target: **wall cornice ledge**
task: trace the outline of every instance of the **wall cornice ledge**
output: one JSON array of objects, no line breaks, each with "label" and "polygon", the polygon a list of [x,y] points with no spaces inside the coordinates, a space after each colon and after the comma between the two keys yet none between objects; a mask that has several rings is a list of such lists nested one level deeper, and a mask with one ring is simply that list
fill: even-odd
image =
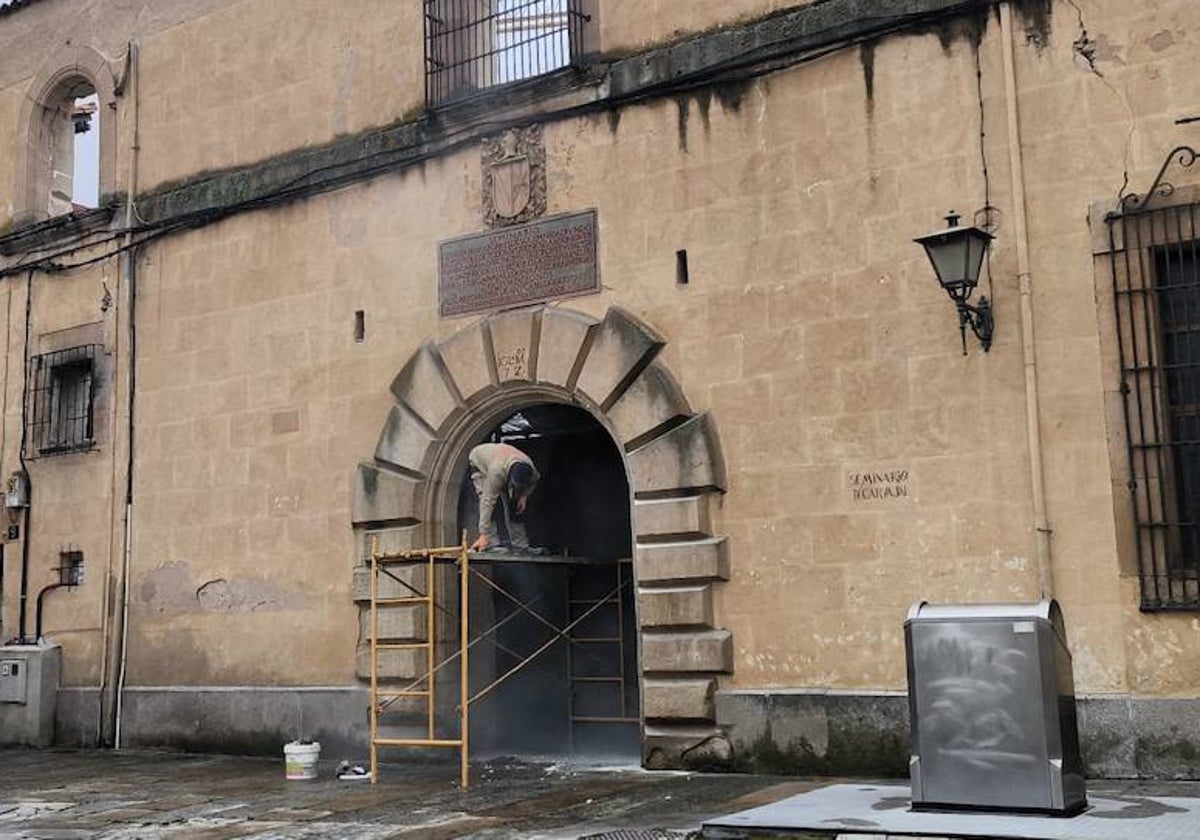
[{"label": "wall cornice ledge", "polygon": [[476,94],[468,99],[441,106],[394,125],[337,139],[323,146],[292,151],[264,161],[217,172],[205,173],[157,188],[137,198],[139,217],[155,225],[199,226],[235,213],[298,199],[400,170],[476,143],[481,137],[514,125],[567,119],[586,113],[611,112],[631,103],[667,97],[701,88],[749,82],[754,77],[871,40],[906,31],[926,31],[973,12],[989,10],[998,0],[820,0],[814,3],[622,56],[594,56],[585,66],[567,68],[548,75]]}]

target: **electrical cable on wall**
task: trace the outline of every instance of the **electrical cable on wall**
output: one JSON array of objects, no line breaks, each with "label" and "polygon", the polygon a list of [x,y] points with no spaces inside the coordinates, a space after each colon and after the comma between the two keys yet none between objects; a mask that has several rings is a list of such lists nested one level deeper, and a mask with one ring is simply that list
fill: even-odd
[{"label": "electrical cable on wall", "polygon": [[33,270],[30,269],[26,279],[26,300],[24,326],[22,384],[21,430],[18,454],[27,494],[25,501],[22,540],[22,549],[21,572],[19,583],[19,618],[17,644],[28,644],[27,632],[31,515],[33,494],[33,483],[29,475],[25,457],[28,420],[28,400],[29,388],[24,386],[28,381],[28,372],[31,324]]},{"label": "electrical cable on wall", "polygon": [[[316,167],[259,196],[239,202],[202,209],[150,223],[132,224],[128,218],[124,227],[95,240],[75,240],[75,244],[39,258],[0,269],[0,280],[31,268],[53,272],[83,268],[125,253],[131,248],[177,232],[204,227],[234,214],[273,206],[335,190],[392,171],[403,170],[452,153],[476,141],[481,134],[502,130],[522,121],[500,120],[477,122],[442,136],[443,143],[434,151],[411,156],[410,152],[428,146],[424,140],[373,153],[347,161]],[[969,10],[991,8],[996,0],[966,0],[932,14],[915,13],[863,18],[881,25],[866,33],[838,37],[835,33],[827,43],[799,52],[791,41],[777,41],[757,46],[739,54],[739,59],[622,94],[540,115],[544,120],[562,120],[717,85],[744,83],[795,65],[810,62],[872,40],[956,17]],[[61,263],[57,259],[123,239],[131,235],[141,237],[136,241],[81,261]],[[314,176],[349,168],[353,171],[315,183],[308,183]],[[425,118],[428,123],[437,118],[436,112]],[[382,161],[374,166],[362,166],[372,161]]]},{"label": "electrical cable on wall", "polygon": [[[983,217],[982,221],[976,218],[975,223],[989,233],[994,233],[995,224],[993,218],[995,210],[990,201],[990,177],[986,149],[986,130],[981,57],[979,52],[980,42],[973,44],[973,52],[976,75],[976,85],[979,108],[979,147],[984,190],[984,205],[982,209]],[[992,265],[992,248],[985,250],[985,259],[987,267],[988,299],[994,302],[995,298]]]}]

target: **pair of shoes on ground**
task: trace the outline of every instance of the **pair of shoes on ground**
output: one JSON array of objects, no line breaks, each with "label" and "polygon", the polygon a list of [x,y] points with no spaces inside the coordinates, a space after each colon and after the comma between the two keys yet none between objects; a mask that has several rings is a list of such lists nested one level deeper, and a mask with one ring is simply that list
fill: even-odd
[{"label": "pair of shoes on ground", "polygon": [[338,766],[337,771],[337,778],[340,780],[353,780],[370,779],[371,775],[370,771],[360,764],[352,764],[346,761],[342,761]]}]

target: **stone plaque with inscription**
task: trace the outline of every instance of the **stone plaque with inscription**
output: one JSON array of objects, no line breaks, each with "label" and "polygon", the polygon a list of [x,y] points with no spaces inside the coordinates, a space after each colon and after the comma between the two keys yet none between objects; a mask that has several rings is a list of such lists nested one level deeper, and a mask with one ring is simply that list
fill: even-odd
[{"label": "stone plaque with inscription", "polygon": [[889,469],[887,470],[867,470],[851,472],[848,476],[848,481],[851,499],[856,502],[907,499],[909,495],[909,471],[905,469]]},{"label": "stone plaque with inscription", "polygon": [[440,243],[438,258],[438,299],[440,317],[449,317],[598,292],[600,288],[598,265],[598,227],[596,210],[547,218],[528,224],[460,237]]}]

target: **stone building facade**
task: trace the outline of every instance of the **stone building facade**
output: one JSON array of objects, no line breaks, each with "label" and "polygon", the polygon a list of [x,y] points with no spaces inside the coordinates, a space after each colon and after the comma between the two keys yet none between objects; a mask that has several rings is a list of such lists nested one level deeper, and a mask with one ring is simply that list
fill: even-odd
[{"label": "stone building facade", "polygon": [[[606,431],[625,473],[636,608],[637,737],[647,765],[903,773],[908,762],[903,623],[912,603],[1059,600],[1066,615],[1087,765],[1094,775],[1196,776],[1200,642],[1186,429],[1187,387],[1139,373],[1187,369],[1186,325],[1146,303],[1163,277],[1191,278],[1200,81],[1194,67],[1200,28],[1191,2],[941,0],[693,3],[545,2],[545,18],[570,20],[558,58],[517,76],[456,40],[448,2],[225,0],[100,4],[71,0],[20,0],[0,6],[0,271],[6,321],[0,473],[27,473],[31,506],[12,508],[0,582],[3,637],[33,636],[35,598],[64,562],[83,563],[83,583],[45,596],[43,634],[64,647],[58,741],[272,752],[298,734],[360,750],[365,738],[364,556],[371,538],[392,549],[456,541],[467,449],[529,405],[573,406]],[[509,281],[514,300],[487,297],[449,309],[448,247],[584,215],[594,221],[595,274],[580,288]],[[982,282],[997,325],[989,352],[966,334],[914,238],[938,228],[951,208],[994,235]],[[83,95],[97,96],[99,206],[58,215],[69,109]],[[399,654],[385,665],[395,677],[419,673],[417,660]],[[65,402],[84,395],[83,427],[66,427]],[[395,615],[397,637],[420,635],[414,618]],[[446,66],[465,67],[447,88],[430,83]]]}]

